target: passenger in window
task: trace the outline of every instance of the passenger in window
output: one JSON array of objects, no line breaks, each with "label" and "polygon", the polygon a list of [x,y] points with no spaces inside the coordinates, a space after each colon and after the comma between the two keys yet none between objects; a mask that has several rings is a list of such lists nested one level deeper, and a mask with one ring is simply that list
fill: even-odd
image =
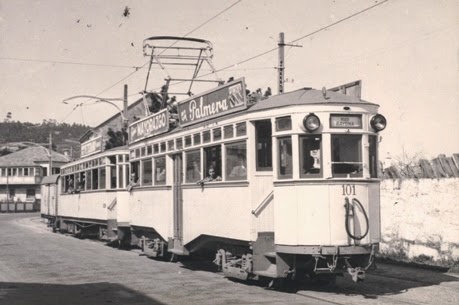
[{"label": "passenger in window", "polygon": [[139,186],[139,179],[137,178],[135,173],[131,173],[129,184],[127,185],[127,189],[129,192],[132,191],[133,187]]},{"label": "passenger in window", "polygon": [[189,181],[191,182],[200,180],[201,176],[201,171],[200,173],[199,167],[200,167],[197,161],[193,161],[193,167],[187,171],[187,181]]},{"label": "passenger in window", "polygon": [[72,178],[69,178],[68,183],[68,189],[67,193],[69,194],[73,194],[74,192],[74,182]]},{"label": "passenger in window", "polygon": [[247,173],[247,171],[245,165],[244,166],[245,161],[244,157],[240,155],[238,155],[238,160],[237,164],[239,165],[234,166],[229,175],[229,177],[236,178],[246,177]]},{"label": "passenger in window", "polygon": [[206,182],[216,181],[220,181],[222,180],[221,177],[216,175],[216,172],[214,167],[212,165],[209,169],[208,174],[208,176],[201,180],[196,183],[202,185]]},{"label": "passenger in window", "polygon": [[157,181],[160,182],[165,182],[166,178],[166,169],[164,168],[162,168],[159,173],[157,177]]},{"label": "passenger in window", "polygon": [[307,174],[316,174],[320,173],[320,168],[319,155],[318,150],[311,150],[305,159],[304,169],[304,173]]}]

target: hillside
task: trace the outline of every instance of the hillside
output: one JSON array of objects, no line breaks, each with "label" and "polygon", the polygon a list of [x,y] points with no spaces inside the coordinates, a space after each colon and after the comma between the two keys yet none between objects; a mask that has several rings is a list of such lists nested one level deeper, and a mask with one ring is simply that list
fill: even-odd
[{"label": "hillside", "polygon": [[48,143],[49,139],[49,134],[51,131],[52,135],[53,143],[57,144],[60,143],[65,143],[66,139],[77,141],[85,133],[91,128],[85,125],[75,124],[75,123],[71,125],[66,123],[58,124],[54,122],[45,122],[41,124],[34,124],[27,122],[23,123],[18,121],[13,121],[11,122],[6,122],[0,123],[0,144],[15,142],[25,142]]}]

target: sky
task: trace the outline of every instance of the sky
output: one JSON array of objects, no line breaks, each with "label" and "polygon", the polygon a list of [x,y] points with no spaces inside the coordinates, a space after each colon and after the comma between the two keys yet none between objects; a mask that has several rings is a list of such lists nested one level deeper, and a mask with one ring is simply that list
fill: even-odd
[{"label": "sky", "polygon": [[[299,47],[285,47],[285,91],[292,91],[304,87],[327,88],[362,79],[362,99],[381,105],[380,112],[388,119],[388,127],[382,133],[381,156],[391,155],[398,159],[419,156],[428,158],[443,154],[459,153],[459,0],[335,0],[208,0],[168,1],[146,0],[131,1],[111,0],[0,0],[0,120],[10,111],[14,121],[38,123],[52,118],[59,123],[78,123],[95,126],[117,112],[114,106],[78,98],[65,105],[61,100],[78,95],[92,95],[108,98],[122,98],[124,84],[128,85],[130,104],[139,99],[146,81],[148,58],[143,56],[142,44],[144,39],[153,36],[186,36],[208,40],[213,43],[214,65],[221,79],[244,77],[250,90],[271,88],[277,94],[277,76],[278,54],[276,49],[280,32],[285,32],[285,42]],[[150,75],[148,90],[156,90],[161,87],[167,74],[155,66]],[[169,75],[179,77],[191,72],[185,67],[179,66],[168,69]],[[201,85],[191,90],[195,93],[211,88]],[[345,18],[377,4],[377,6],[351,18]],[[319,30],[342,19],[346,19],[324,30]],[[129,7],[129,14],[125,14],[125,7]],[[258,57],[269,50],[273,51]]]}]

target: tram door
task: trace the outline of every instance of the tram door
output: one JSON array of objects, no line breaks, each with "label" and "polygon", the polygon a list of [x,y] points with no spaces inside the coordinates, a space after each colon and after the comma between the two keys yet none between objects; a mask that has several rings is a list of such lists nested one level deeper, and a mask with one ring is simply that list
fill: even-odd
[{"label": "tram door", "polygon": [[182,248],[183,232],[183,209],[182,186],[183,181],[182,162],[182,155],[178,154],[173,156],[173,206],[174,228],[174,248],[178,250]]}]

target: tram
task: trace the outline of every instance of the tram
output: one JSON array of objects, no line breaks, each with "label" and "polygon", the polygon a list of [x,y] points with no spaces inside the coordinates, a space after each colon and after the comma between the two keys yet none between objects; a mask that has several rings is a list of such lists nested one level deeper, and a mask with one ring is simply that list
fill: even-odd
[{"label": "tram", "polygon": [[[378,250],[381,236],[378,158],[379,133],[386,127],[386,120],[378,111],[379,106],[361,99],[359,94],[346,94],[346,86],[319,90],[304,88],[274,96],[248,95],[244,79],[217,80],[217,87],[196,95],[191,94],[191,85],[197,81],[200,67],[206,62],[215,74],[211,43],[203,39],[156,36],[144,40],[144,55],[151,58],[143,96],[145,116],[128,125],[129,140],[126,146],[103,151],[103,140],[97,136],[82,144],[83,157],[62,167],[61,175],[44,179],[42,193],[49,194],[42,207],[42,213],[57,230],[70,232],[78,236],[95,236],[121,246],[139,246],[147,257],[178,259],[212,254],[212,260],[226,276],[243,280],[253,279],[275,281],[323,276],[331,278],[348,272],[356,282],[364,280],[366,270],[373,268],[375,254]],[[195,67],[185,99],[175,104],[168,97],[169,82],[184,80],[168,77],[160,93],[146,91],[152,64],[158,64],[163,70],[172,60],[195,61]],[[183,46],[179,43],[192,43],[193,47]]]},{"label": "tram", "polygon": [[56,231],[67,232],[79,237],[95,237],[109,241],[117,240],[118,235],[129,229],[129,209],[126,203],[128,194],[126,189],[129,179],[129,158],[127,146],[114,148],[102,152],[102,137],[96,137],[82,145],[83,158],[62,166],[60,175],[53,175],[42,181],[42,192],[45,196],[42,202],[41,209],[42,217],[49,220],[48,224]]},{"label": "tram", "polygon": [[174,258],[212,252],[216,253],[214,261],[227,277],[242,279],[295,279],[319,274],[334,275],[349,272],[355,282],[364,279],[366,270],[374,266],[374,257],[380,242],[380,207],[378,169],[378,154],[379,132],[385,128],[386,120],[378,111],[378,105],[335,91],[304,88],[253,102],[247,99],[244,79],[238,79],[184,100],[178,104],[178,125],[172,128],[167,110],[162,110],[129,125],[129,157],[130,171],[140,178],[138,184],[131,189],[127,197],[131,232],[130,243],[137,243],[148,256],[160,257],[172,254]]}]

